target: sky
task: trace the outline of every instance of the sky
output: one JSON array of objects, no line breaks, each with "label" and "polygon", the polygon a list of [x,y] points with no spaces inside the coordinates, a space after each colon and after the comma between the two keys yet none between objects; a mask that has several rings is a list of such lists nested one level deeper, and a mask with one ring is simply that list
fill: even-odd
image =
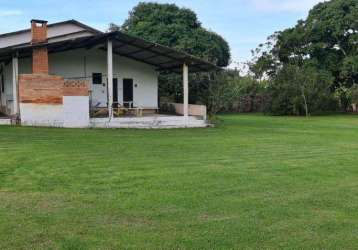
[{"label": "sky", "polygon": [[[306,17],[310,8],[322,0],[158,0],[155,2],[166,3],[174,3],[181,7],[186,7],[194,10],[197,14],[199,19],[204,27],[221,35],[228,41],[231,48],[232,58],[232,62],[231,67],[235,67],[239,62],[242,63],[251,59],[251,50],[255,48],[261,43],[265,42],[266,38],[275,32],[295,25],[298,20]],[[34,18],[47,20],[51,23],[71,19],[75,19],[101,30],[106,30],[109,23],[122,24],[128,16],[128,12],[140,1],[136,0],[66,0],[62,1],[54,0],[0,0],[0,33],[4,33],[26,28],[30,26],[29,21]],[[145,2],[150,1],[141,0]]]}]

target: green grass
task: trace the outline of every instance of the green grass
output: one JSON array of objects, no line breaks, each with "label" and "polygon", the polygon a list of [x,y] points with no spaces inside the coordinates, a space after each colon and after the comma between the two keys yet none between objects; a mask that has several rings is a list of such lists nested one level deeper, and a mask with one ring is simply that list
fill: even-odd
[{"label": "green grass", "polygon": [[269,117],[257,115],[225,115],[217,128],[176,130],[86,130],[4,127],[0,127],[0,249],[197,249],[201,248],[212,249],[278,249],[357,249],[358,240],[358,116],[328,116],[307,118]]}]

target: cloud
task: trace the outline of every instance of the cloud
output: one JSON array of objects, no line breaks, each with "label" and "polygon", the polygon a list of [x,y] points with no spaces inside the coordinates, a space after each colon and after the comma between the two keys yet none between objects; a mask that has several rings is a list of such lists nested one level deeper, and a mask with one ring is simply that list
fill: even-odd
[{"label": "cloud", "polygon": [[252,0],[252,3],[255,8],[260,11],[269,12],[306,12],[319,2],[323,2],[325,0]]},{"label": "cloud", "polygon": [[20,10],[1,10],[0,8],[0,17],[5,17],[16,16],[20,16],[24,13]]}]

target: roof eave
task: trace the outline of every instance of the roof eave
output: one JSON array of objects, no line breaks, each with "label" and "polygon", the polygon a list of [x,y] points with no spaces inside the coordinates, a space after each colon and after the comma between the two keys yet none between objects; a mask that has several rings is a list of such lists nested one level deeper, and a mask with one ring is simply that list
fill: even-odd
[{"label": "roof eave", "polygon": [[[199,72],[218,71],[222,69],[216,65],[199,58],[169,47],[147,41],[143,39],[128,35],[122,32],[116,31],[117,32],[103,33],[96,35],[71,39],[62,41],[43,44],[42,46],[48,46],[49,53],[52,53],[81,48],[91,48],[99,44],[103,43],[103,49],[105,49],[105,41],[112,39],[118,44],[114,48],[114,52],[119,55],[125,57],[144,63],[151,65],[161,72],[169,71],[178,73],[182,71],[183,64],[186,63],[189,67],[191,72]],[[6,48],[0,49],[0,59],[7,60],[14,54],[18,54],[23,57],[30,56],[32,49],[36,46],[29,44],[18,45]],[[147,54],[150,56],[142,58],[138,56],[140,55]],[[130,52],[129,48],[134,49],[134,51]],[[123,50],[119,50],[121,46]]]}]

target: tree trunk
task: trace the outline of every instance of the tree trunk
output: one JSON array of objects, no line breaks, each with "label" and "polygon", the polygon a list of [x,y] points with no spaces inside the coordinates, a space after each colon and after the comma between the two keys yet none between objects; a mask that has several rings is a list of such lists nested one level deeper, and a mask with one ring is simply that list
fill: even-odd
[{"label": "tree trunk", "polygon": [[303,87],[301,87],[301,91],[304,102],[305,112],[307,118],[309,115],[307,100],[305,95]]}]

